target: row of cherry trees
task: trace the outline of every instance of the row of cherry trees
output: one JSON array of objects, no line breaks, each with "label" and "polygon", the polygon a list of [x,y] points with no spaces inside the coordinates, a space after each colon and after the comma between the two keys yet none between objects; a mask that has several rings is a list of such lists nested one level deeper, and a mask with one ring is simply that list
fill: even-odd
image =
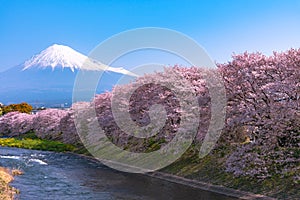
[{"label": "row of cherry trees", "polygon": [[[286,52],[278,53],[268,57],[258,53],[246,53],[234,56],[232,61],[225,64],[218,65],[217,71],[223,79],[227,97],[226,116],[225,125],[217,146],[228,145],[236,147],[236,151],[229,155],[226,164],[226,170],[237,175],[247,175],[259,178],[264,178],[276,173],[283,174],[288,171],[295,174],[295,179],[299,179],[297,164],[300,160],[299,155],[300,138],[299,134],[300,120],[300,113],[299,109],[300,97],[300,50],[292,49]],[[211,122],[211,104],[210,89],[216,89],[221,86],[212,86],[208,91],[206,75],[217,73],[214,71],[195,67],[187,68],[176,66],[174,67],[166,68],[164,72],[151,74],[138,78],[136,82],[123,86],[118,86],[114,89],[114,93],[110,92],[97,95],[91,103],[78,103],[68,110],[47,109],[39,112],[35,115],[31,115],[23,113],[12,112],[0,117],[0,133],[8,135],[17,135],[34,130],[39,137],[58,140],[74,144],[79,141],[74,122],[74,115],[78,107],[90,108],[95,106],[97,121],[111,141],[121,147],[137,152],[147,151],[147,147],[154,141],[164,145],[173,139],[177,131],[181,128],[182,116],[188,115],[180,109],[184,103],[175,94],[183,94],[188,102],[196,98],[199,107],[193,109],[200,113],[199,120],[190,122],[190,127],[185,127],[186,131],[191,131],[195,126],[198,131],[196,138],[196,143],[201,143]],[[135,132],[129,135],[119,127],[115,117],[128,118],[128,111],[130,120],[140,127],[146,126],[156,119],[155,113],[149,113],[151,106],[158,104],[163,105],[166,112],[165,124],[158,130],[156,135],[147,139],[134,137]],[[122,99],[122,94],[132,93],[129,103]],[[120,111],[114,114],[112,105],[118,105]],[[171,91],[176,86],[177,92]],[[189,90],[193,90],[194,94],[190,94]],[[189,85],[188,90],[185,85]],[[132,92],[133,88],[137,89]],[[113,99],[117,99],[115,103]]]}]

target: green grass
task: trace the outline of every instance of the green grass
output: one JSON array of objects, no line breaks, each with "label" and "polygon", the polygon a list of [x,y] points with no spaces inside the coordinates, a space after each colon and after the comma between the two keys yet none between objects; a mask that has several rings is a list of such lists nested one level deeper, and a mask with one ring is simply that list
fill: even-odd
[{"label": "green grass", "polygon": [[11,138],[0,138],[0,146],[14,147],[21,148],[38,150],[42,150],[60,152],[71,152],[90,156],[91,155],[88,151],[83,145],[79,143],[74,145],[62,143],[62,142],[43,139],[38,138],[34,132],[32,131],[31,131],[29,132],[21,135],[17,137]]},{"label": "green grass", "polygon": [[53,151],[60,152],[64,152],[73,151],[76,149],[73,145],[61,143],[62,142],[46,140],[35,138],[34,139],[30,138],[0,138],[0,145],[2,146],[13,147],[29,149],[42,150]]}]

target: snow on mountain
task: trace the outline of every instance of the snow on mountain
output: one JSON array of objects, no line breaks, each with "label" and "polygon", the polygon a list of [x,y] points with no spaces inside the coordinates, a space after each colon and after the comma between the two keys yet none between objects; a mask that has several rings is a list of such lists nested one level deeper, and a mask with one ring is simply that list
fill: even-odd
[{"label": "snow on mountain", "polygon": [[33,57],[29,60],[24,63],[23,71],[29,69],[37,67],[42,69],[50,67],[54,70],[59,67],[64,68],[69,68],[73,73],[76,69],[89,70],[101,70],[110,71],[122,74],[133,76],[137,76],[137,75],[123,68],[116,68],[110,67],[92,59],[91,59],[67,46],[62,45],[54,44]]},{"label": "snow on mountain", "polygon": [[[87,70],[88,73],[84,73],[87,83],[92,80],[90,78],[94,71],[103,70],[101,77],[95,90],[95,94],[107,91],[111,91],[112,89],[122,77],[126,77],[130,80],[133,80],[138,76],[123,68],[115,68],[107,66],[80,53],[67,46],[54,44],[20,65],[11,68],[3,72],[0,72],[0,101],[6,104],[22,102],[24,101],[36,106],[45,106],[50,107],[63,104],[64,105],[71,105],[74,85],[77,75],[78,70]],[[83,84],[82,92],[90,91],[89,84]]]}]

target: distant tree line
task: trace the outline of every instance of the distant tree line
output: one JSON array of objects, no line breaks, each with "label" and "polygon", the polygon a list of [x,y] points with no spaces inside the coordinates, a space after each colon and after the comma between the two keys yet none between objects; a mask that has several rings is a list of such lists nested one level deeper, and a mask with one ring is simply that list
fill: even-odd
[{"label": "distant tree line", "polygon": [[5,106],[6,105],[1,105],[0,108],[0,115],[2,115],[6,114],[10,112],[14,112],[27,113],[27,114],[31,113],[31,112],[33,108],[30,104],[23,102],[19,104],[12,104]]}]

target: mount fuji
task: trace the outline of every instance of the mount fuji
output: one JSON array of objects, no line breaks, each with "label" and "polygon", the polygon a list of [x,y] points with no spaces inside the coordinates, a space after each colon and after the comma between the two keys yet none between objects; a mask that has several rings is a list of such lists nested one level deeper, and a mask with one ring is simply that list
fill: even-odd
[{"label": "mount fuji", "polygon": [[96,90],[97,93],[111,90],[115,83],[123,76],[128,76],[131,78],[136,78],[135,74],[123,68],[119,68],[109,67],[78,52],[67,46],[54,44],[20,65],[17,66],[0,73],[0,102],[5,104],[27,102],[35,106],[57,107],[68,106],[72,103],[72,93],[75,79],[79,70],[96,71],[103,71],[100,82]]}]

